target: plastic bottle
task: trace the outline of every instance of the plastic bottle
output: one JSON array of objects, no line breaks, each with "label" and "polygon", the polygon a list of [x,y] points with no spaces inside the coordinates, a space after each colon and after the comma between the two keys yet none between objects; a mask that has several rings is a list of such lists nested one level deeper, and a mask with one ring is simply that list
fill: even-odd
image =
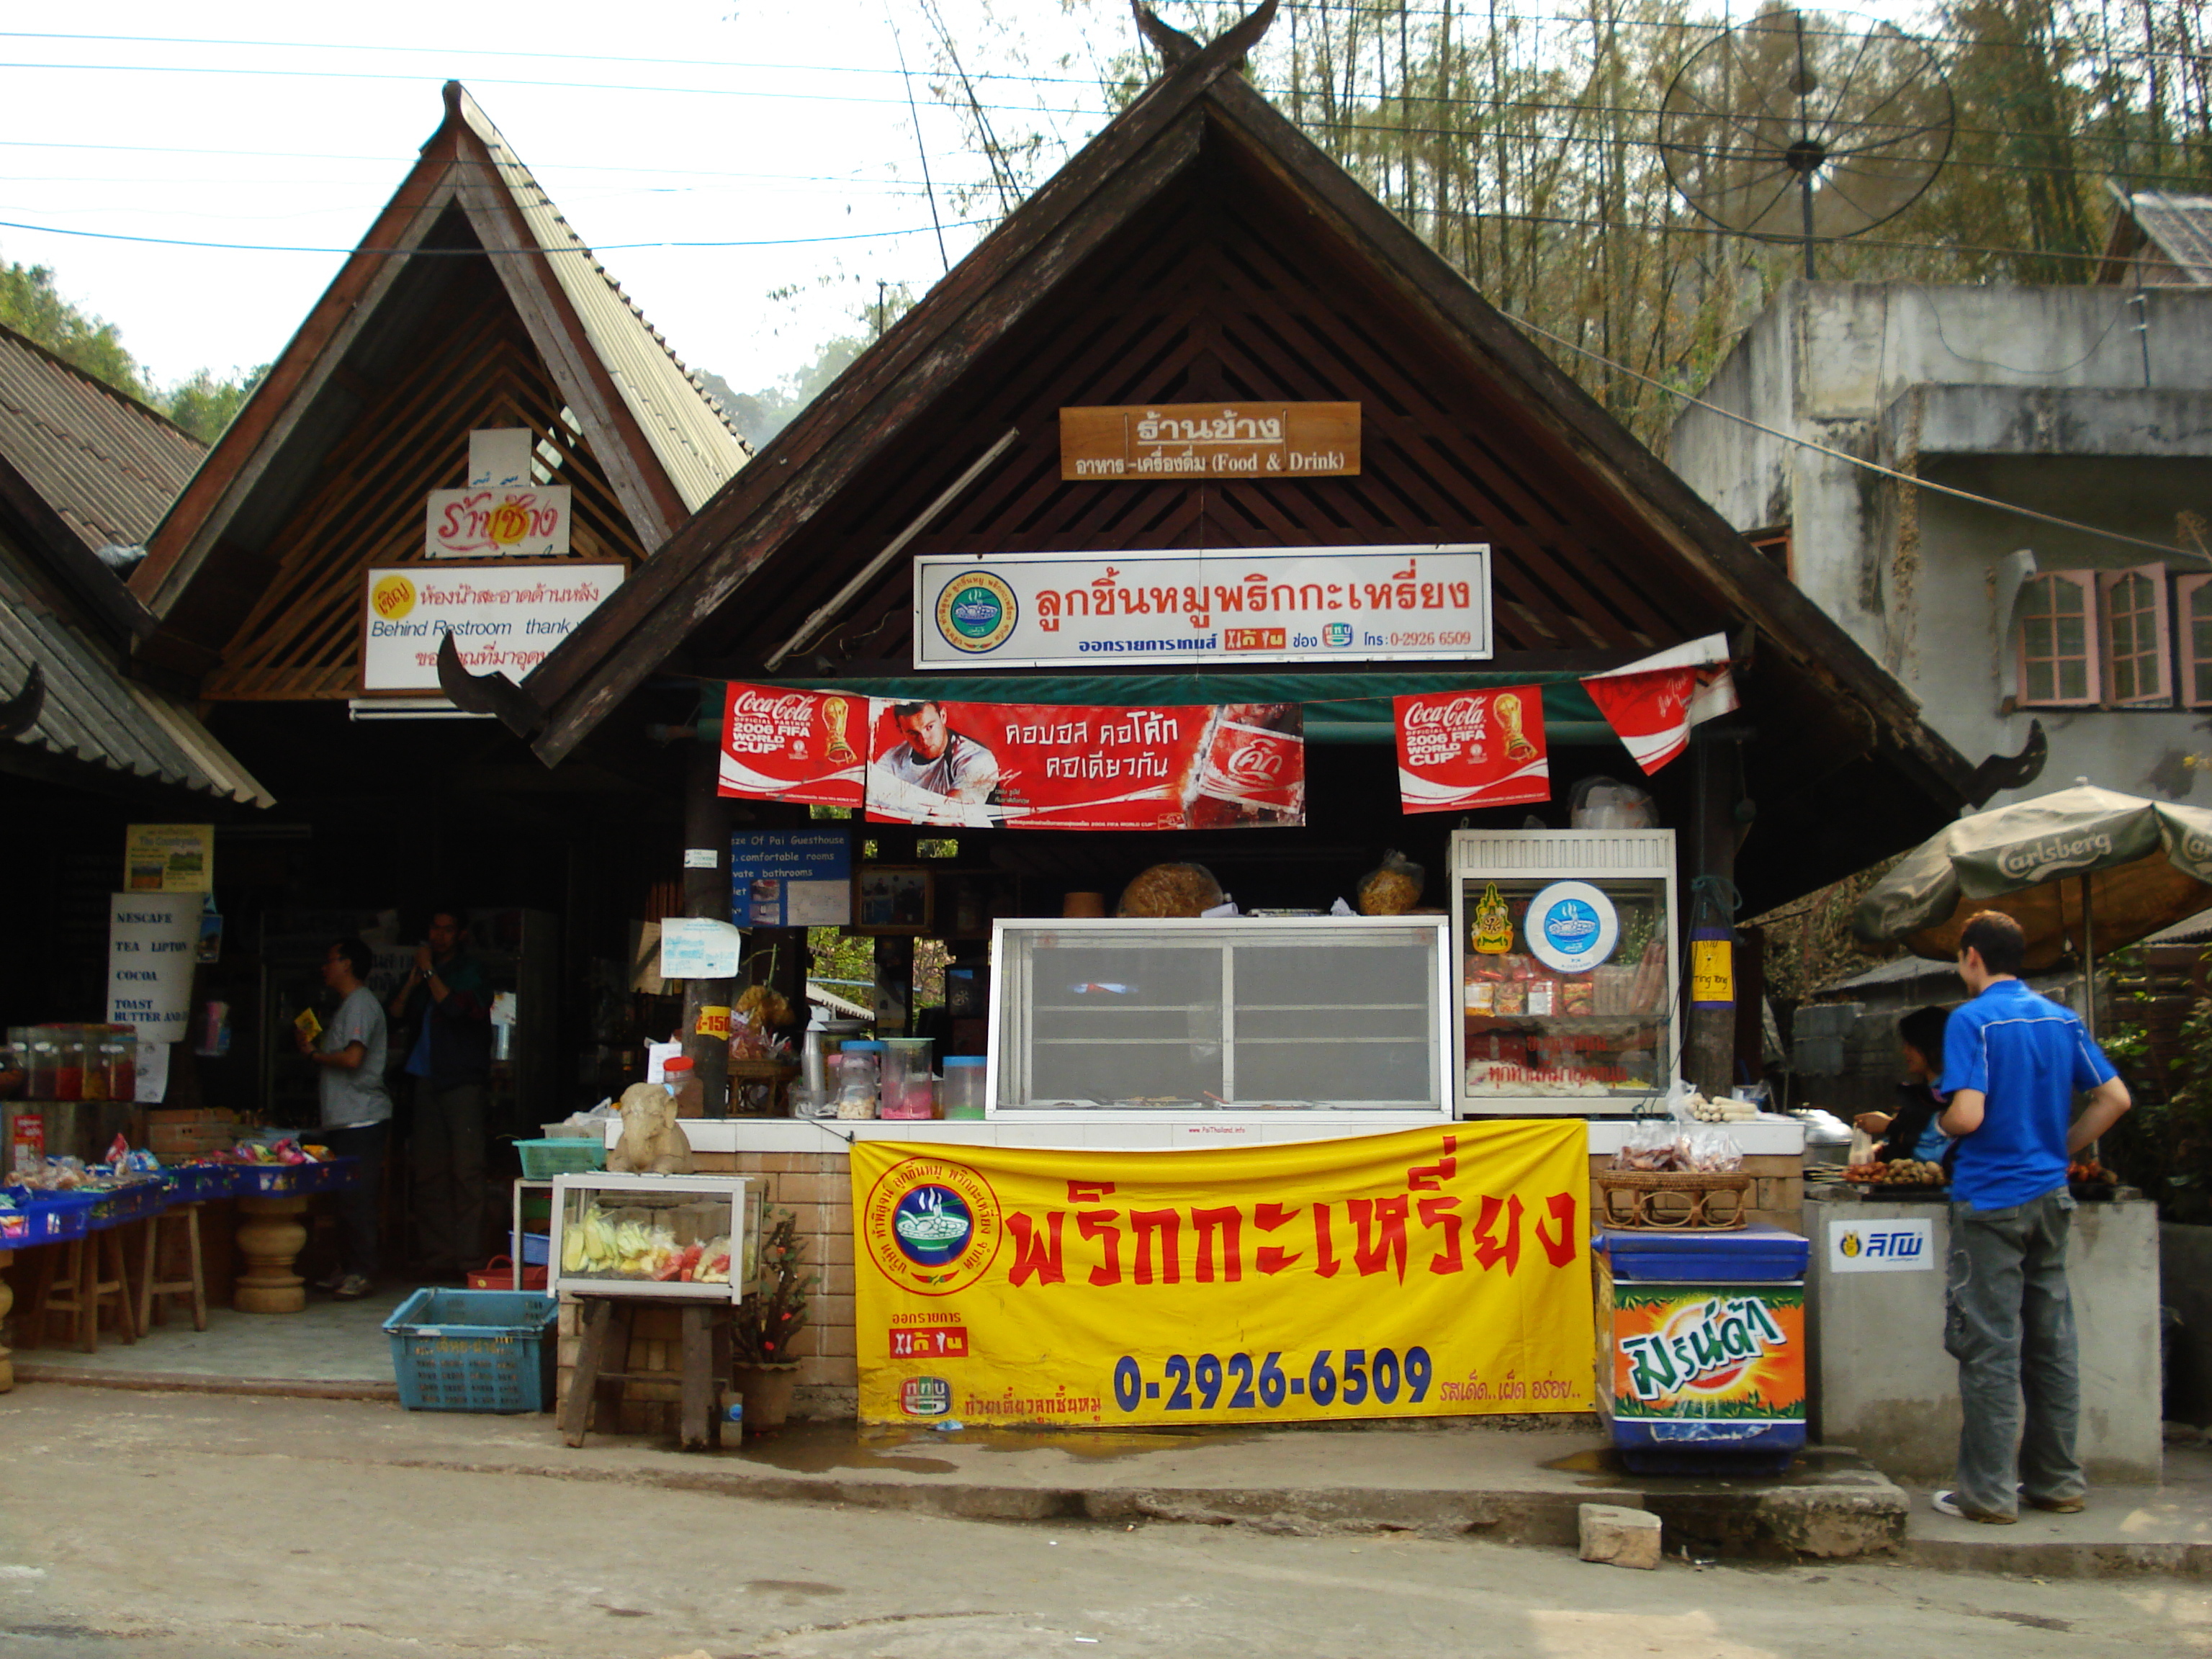
[{"label": "plastic bottle", "polygon": [[848,1041],[842,1047],[838,1071],[839,1091],[836,1116],[844,1121],[876,1118],[880,1072],[884,1050],[883,1042],[873,1041]]},{"label": "plastic bottle", "polygon": [[687,1058],[674,1058],[665,1062],[663,1085],[675,1103],[676,1115],[680,1118],[698,1118],[703,1116],[703,1094],[702,1085],[696,1074],[695,1061]]}]

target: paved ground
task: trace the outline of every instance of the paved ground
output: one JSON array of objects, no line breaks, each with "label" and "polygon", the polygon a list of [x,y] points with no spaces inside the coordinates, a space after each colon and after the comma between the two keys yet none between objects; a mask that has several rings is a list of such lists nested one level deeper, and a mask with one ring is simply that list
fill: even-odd
[{"label": "paved ground", "polygon": [[[0,1403],[0,1653],[100,1659],[310,1653],[331,1659],[504,1655],[646,1659],[703,1654],[713,1659],[1024,1659],[1059,1653],[1237,1659],[1262,1656],[1532,1655],[1548,1659],[1852,1659],[1869,1652],[2069,1659],[2212,1653],[2212,1591],[2196,1581],[2143,1577],[2083,1583],[1931,1571],[1909,1565],[1667,1567],[1651,1575],[1579,1564],[1566,1552],[1365,1529],[1308,1537],[1152,1522],[1004,1524],[667,1488],[655,1476],[728,1464],[612,1440],[558,1454],[544,1420],[411,1417],[374,1403],[281,1401],[42,1386]],[[1252,1454],[1237,1442],[1188,1449],[1200,1458]],[[866,1455],[924,1462],[923,1451],[892,1446]],[[1467,1436],[1423,1436],[1432,1458]],[[1317,1436],[1375,1450],[1382,1436]],[[879,1467],[875,1474],[920,1479],[930,1472]]]}]

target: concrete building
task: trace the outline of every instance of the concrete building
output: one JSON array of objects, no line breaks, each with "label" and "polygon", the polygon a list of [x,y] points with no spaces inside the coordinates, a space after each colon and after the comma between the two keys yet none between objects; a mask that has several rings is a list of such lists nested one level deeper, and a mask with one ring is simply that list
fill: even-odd
[{"label": "concrete building", "polygon": [[[1920,698],[1924,720],[1962,753],[2020,754],[2039,721],[2050,747],[2041,774],[1996,801],[2041,793],[2080,778],[2130,793],[2212,801],[2212,782],[2190,762],[2212,747],[2212,293],[2185,286],[1956,287],[1790,282],[1749,330],[1668,437],[1669,464]],[[1914,478],[2090,527],[2080,530],[1915,485]],[[1846,458],[1876,462],[1908,477],[1889,478]]]}]

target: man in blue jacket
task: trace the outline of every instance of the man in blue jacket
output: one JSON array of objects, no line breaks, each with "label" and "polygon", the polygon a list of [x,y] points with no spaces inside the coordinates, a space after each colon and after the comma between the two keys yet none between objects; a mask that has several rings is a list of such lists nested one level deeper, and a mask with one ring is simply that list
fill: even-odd
[{"label": "man in blue jacket", "polygon": [[[2059,1514],[2082,1510],[2086,1483],[2075,1452],[2080,1392],[2075,1330],[2065,1267],[2073,1202],[2066,1181],[2070,1156],[2108,1129],[2132,1104],[2126,1087],[2072,1012],[2029,990],[2019,979],[2026,943],[2017,921],[1987,910],[1971,917],[1961,936],[1957,968],[1972,998],[1953,1013],[1945,1033],[1942,1091],[1949,1099],[1940,1127],[1958,1142],[1953,1178],[1944,1346],[1959,1363],[1962,1419],[1956,1488],[1935,1494],[1936,1510],[1977,1522],[2013,1523],[2019,1502]],[[2072,1115],[2075,1093],[2089,1097],[2081,1116]]]},{"label": "man in blue jacket", "polygon": [[434,911],[412,969],[388,1005],[392,1019],[416,1021],[404,1070],[416,1079],[410,1139],[415,1213],[424,1271],[434,1277],[454,1277],[483,1259],[486,1088],[491,1068],[490,994],[483,969],[462,951],[465,927],[457,912]]}]

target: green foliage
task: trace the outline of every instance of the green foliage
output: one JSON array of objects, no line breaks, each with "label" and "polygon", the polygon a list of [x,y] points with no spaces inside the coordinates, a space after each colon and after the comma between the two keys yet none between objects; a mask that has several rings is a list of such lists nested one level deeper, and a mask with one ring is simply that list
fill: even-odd
[{"label": "green foliage", "polygon": [[805,1239],[797,1233],[794,1212],[779,1206],[768,1212],[759,1245],[758,1291],[746,1297],[732,1327],[732,1358],[737,1364],[775,1364],[788,1360],[791,1341],[805,1328],[808,1320],[811,1294],[817,1285],[817,1277],[801,1269]]},{"label": "green foliage", "polygon": [[2212,1222],[2212,1003],[2199,1000],[2180,1025],[2175,1060],[2161,1068],[2152,1054],[2143,1017],[2152,999],[2129,982],[2143,983],[2141,951],[2128,950],[2106,959],[2115,986],[2110,1031],[2100,1033],[2100,1042],[2129,1085],[2134,1107],[2101,1140],[2099,1158],[2157,1202],[2164,1220],[2199,1224]]},{"label": "green foliage", "polygon": [[204,444],[215,441],[270,366],[224,378],[206,368],[164,391],[155,388],[152,375],[124,345],[117,325],[82,309],[60,294],[52,267],[0,262],[0,320],[77,368],[130,397],[159,410]]}]

